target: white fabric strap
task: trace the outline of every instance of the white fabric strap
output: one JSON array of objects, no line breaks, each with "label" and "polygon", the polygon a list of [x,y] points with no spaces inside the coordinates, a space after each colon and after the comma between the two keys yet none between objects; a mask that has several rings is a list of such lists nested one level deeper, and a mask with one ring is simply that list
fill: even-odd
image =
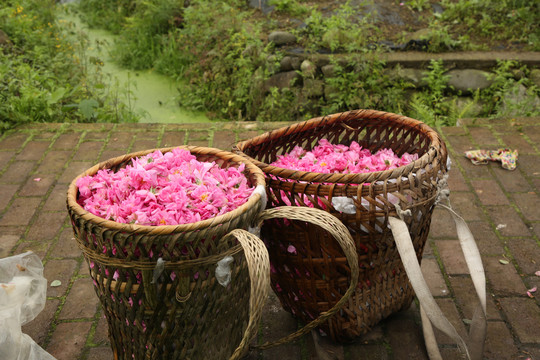
[{"label": "white fabric strap", "polygon": [[[448,206],[438,204],[451,212],[455,222],[460,243],[463,252],[480,302],[479,310],[475,314],[470,328],[470,332],[466,343],[459,335],[454,327],[443,314],[433,297],[422,274],[418,260],[409,233],[407,226],[403,220],[395,217],[389,217],[389,224],[395,240],[397,248],[412,286],[420,303],[420,308],[427,351],[431,360],[442,360],[433,331],[432,324],[454,340],[469,360],[478,360],[482,359],[486,327],[486,301],[485,276],[480,254],[473,237],[465,221]],[[397,205],[396,207],[399,217],[405,215]]]}]

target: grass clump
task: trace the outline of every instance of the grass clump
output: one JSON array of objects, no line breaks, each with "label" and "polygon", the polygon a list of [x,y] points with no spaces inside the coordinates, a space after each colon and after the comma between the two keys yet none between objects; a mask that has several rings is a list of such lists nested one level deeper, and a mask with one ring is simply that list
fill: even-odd
[{"label": "grass clump", "polygon": [[75,47],[64,31],[56,16],[58,9],[53,0],[21,0],[19,1],[8,1],[0,11],[0,29],[4,32],[6,39],[0,47],[0,131],[4,131],[20,124],[31,122],[107,122],[136,121],[136,116],[120,99],[118,93],[114,94],[114,89],[107,88],[100,80],[99,71],[100,62],[90,64],[80,56],[81,48]]}]

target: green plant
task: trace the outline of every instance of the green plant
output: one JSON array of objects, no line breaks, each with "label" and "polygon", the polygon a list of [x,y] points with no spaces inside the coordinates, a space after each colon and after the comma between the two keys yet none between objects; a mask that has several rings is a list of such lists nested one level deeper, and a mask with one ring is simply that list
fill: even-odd
[{"label": "green plant", "polygon": [[137,118],[128,108],[111,103],[108,91],[99,79],[99,70],[100,64],[96,59],[92,65],[84,57],[80,57],[84,42],[77,41],[77,47],[63,29],[70,25],[56,20],[58,9],[54,1],[46,0],[22,0],[0,9],[0,26],[9,38],[9,46],[0,47],[0,132],[26,122],[71,122],[106,121],[110,122],[133,121]]},{"label": "green plant", "polygon": [[306,39],[304,46],[316,51],[320,47],[332,50],[333,52],[338,51],[352,52],[365,50],[366,45],[375,38],[378,28],[372,24],[371,12],[364,11],[364,15],[360,17],[358,14],[364,7],[353,7],[347,2],[337,9],[336,13],[330,16],[323,16],[321,12],[317,10],[313,10],[308,18],[305,19],[306,27],[300,31],[300,35]]},{"label": "green plant", "polygon": [[308,12],[309,10],[307,6],[301,4],[296,0],[270,0],[268,4],[274,6],[277,11],[284,12],[293,16],[299,16],[304,14]]}]

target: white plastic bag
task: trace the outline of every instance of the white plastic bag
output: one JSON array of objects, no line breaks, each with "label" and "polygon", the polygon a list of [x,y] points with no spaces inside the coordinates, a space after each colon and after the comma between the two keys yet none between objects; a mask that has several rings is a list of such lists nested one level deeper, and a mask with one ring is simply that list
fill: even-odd
[{"label": "white plastic bag", "polygon": [[30,251],[16,256],[0,259],[0,359],[19,360],[56,360],[44,350],[29,336],[22,333],[21,326],[33,320],[44,308],[46,299],[47,281],[43,276],[43,266],[39,257]]}]

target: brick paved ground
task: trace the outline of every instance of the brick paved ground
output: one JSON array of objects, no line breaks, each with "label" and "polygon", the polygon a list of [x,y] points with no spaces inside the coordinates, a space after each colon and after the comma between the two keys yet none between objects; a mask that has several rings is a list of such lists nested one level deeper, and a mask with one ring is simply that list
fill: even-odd
[{"label": "brick paved ground", "polygon": [[[47,281],[61,280],[62,286],[48,288],[47,305],[36,319],[22,329],[59,360],[113,358],[108,343],[106,325],[90,281],[87,267],[74,241],[65,208],[65,195],[68,183],[79,173],[99,161],[132,151],[183,144],[210,146],[228,149],[237,141],[255,135],[277,124],[251,124],[238,125],[230,123],[203,125],[71,125],[59,124],[33,125],[19,128],[0,137],[0,258],[30,250],[35,252],[43,259]],[[488,282],[488,335],[484,354],[486,359],[540,359],[540,293],[533,299],[526,295],[527,289],[540,284],[540,278],[533,274],[540,269],[540,144],[540,118],[464,121],[464,126],[447,128],[442,130],[454,162],[450,182],[453,204],[470,225],[482,255]],[[321,359],[427,359],[423,344],[417,308],[414,304],[409,310],[396,314],[374,328],[372,332],[352,344],[344,346],[334,345],[308,335],[296,342],[259,353],[250,354],[250,359],[278,359],[282,360]],[[436,209],[422,266],[430,287],[438,302],[461,332],[467,326],[459,318],[470,319],[474,302],[471,283],[448,215]],[[477,148],[496,148],[500,147],[517,148],[520,152],[518,168],[514,173],[504,170],[497,164],[474,166],[461,155],[464,151]],[[297,328],[297,322],[281,309],[275,297],[271,296],[266,308],[259,336],[260,340],[274,339]],[[439,337],[443,353],[448,359],[458,358],[457,351],[443,335]],[[500,259],[508,260],[508,264],[501,264]]]}]

